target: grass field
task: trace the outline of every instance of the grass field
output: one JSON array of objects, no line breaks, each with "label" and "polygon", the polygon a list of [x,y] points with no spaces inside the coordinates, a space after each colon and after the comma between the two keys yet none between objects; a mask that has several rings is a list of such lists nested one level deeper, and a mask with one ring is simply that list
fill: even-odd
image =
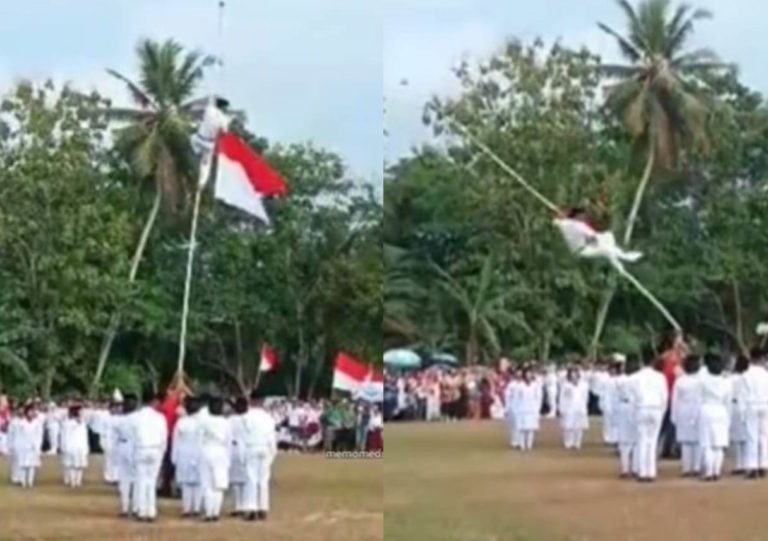
[{"label": "grass field", "polygon": [[502,424],[494,422],[467,422],[444,424],[387,424],[387,454],[384,466],[385,539],[397,541],[768,541],[768,481],[747,481],[740,478],[727,478],[717,484],[679,478],[679,462],[663,462],[659,482],[644,485],[618,479],[618,459],[600,444],[598,427],[594,426],[587,439],[587,447],[578,453],[561,450],[558,426],[549,420],[539,434],[536,450],[526,456],[508,448],[506,433]]},{"label": "grass field", "polygon": [[116,490],[101,483],[100,457],[94,457],[83,488],[79,490],[66,489],[60,482],[58,460],[46,458],[38,487],[30,490],[9,486],[7,463],[0,457],[0,541],[229,541],[257,539],[275,541],[370,541],[383,540],[382,488],[382,460],[327,459],[318,455],[280,455],[277,460],[273,478],[272,511],[267,522],[251,523],[227,518],[218,523],[208,524],[178,519],[179,500],[161,500],[159,521],[149,526],[117,518],[118,502]]}]

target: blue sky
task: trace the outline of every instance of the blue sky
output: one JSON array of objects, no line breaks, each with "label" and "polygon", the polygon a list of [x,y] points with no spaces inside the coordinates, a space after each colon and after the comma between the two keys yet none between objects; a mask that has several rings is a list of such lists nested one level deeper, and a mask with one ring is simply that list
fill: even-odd
[{"label": "blue sky", "polygon": [[[312,140],[341,154],[355,175],[380,183],[383,156],[392,161],[429,136],[420,123],[422,105],[432,94],[454,94],[457,90],[450,68],[463,57],[488,56],[508,37],[558,39],[572,45],[585,44],[609,58],[615,57],[615,46],[595,25],[597,19],[621,28],[623,15],[611,0],[227,0],[224,48],[227,63],[223,87],[234,103],[246,110],[253,130],[274,140],[288,142]],[[128,98],[120,84],[105,73],[105,66],[133,74],[135,66],[134,47],[140,37],[165,38],[170,36],[195,49],[216,50],[216,0],[0,0],[0,92],[19,78],[69,80],[87,88],[94,87],[118,101]],[[768,3],[751,0],[691,0],[695,5],[712,9],[716,17],[699,25],[693,44],[713,47],[724,59],[738,64],[745,82],[768,94],[768,73],[763,62],[768,56]],[[382,123],[386,124],[391,136],[383,141]],[[384,95],[389,113],[382,118]],[[402,78],[410,80],[407,88],[399,85]]]},{"label": "blue sky", "polygon": [[[383,21],[384,92],[387,104],[386,126],[391,135],[385,143],[385,160],[391,161],[408,152],[412,146],[424,141],[429,135],[420,123],[422,105],[434,94],[445,95],[454,94],[458,90],[450,68],[462,59],[486,56],[496,50],[509,35],[529,40],[539,36],[549,41],[559,39],[569,45],[586,45],[611,61],[617,59],[615,44],[596,27],[596,20],[622,30],[624,26],[623,12],[611,0],[386,0]],[[768,70],[764,61],[768,56],[768,2],[753,0],[688,0],[693,6],[707,8],[714,12],[714,19],[699,23],[691,45],[712,47],[724,60],[738,64],[743,82],[768,95]],[[399,85],[402,78],[409,80],[408,86]]]},{"label": "blue sky", "polygon": [[[382,159],[382,99],[381,12],[379,2],[363,0],[227,0],[224,46],[225,66],[223,87],[235,105],[246,110],[252,130],[280,142],[314,141],[341,154],[355,175],[380,183]],[[87,88],[95,87],[112,98],[128,100],[120,84],[104,73],[107,66],[129,74],[135,73],[134,45],[141,37],[174,38],[189,47],[216,52],[217,0],[0,0],[0,91],[6,91],[17,78],[43,79],[50,76],[59,81],[70,81]]]}]

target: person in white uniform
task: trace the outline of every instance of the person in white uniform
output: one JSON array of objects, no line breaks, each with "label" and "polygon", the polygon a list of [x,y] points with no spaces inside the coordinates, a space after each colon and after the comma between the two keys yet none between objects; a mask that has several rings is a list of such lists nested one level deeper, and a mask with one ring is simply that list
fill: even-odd
[{"label": "person in white uniform", "polygon": [[114,446],[115,438],[114,433],[115,423],[118,412],[121,407],[120,404],[112,403],[103,420],[103,431],[99,436],[100,445],[103,452],[103,477],[105,482],[109,484],[114,484],[118,482],[118,472],[117,457]]},{"label": "person in white uniform", "polygon": [[75,405],[69,408],[68,417],[61,426],[61,459],[63,470],[64,484],[69,487],[82,487],[83,473],[88,465],[88,456],[89,452],[87,427],[81,415],[81,406]]},{"label": "person in white uniform", "polygon": [[244,438],[243,443],[246,474],[246,480],[244,488],[244,504],[245,520],[266,520],[270,507],[270,483],[272,466],[277,453],[277,431],[275,421],[271,414],[263,408],[261,397],[254,392],[251,397],[251,407],[242,418],[243,429],[241,433]]},{"label": "person in white uniform", "polygon": [[722,358],[717,355],[711,354],[706,356],[707,374],[701,377],[700,386],[701,403],[699,423],[699,444],[701,448],[704,469],[701,477],[706,481],[716,481],[720,479],[724,458],[724,453],[729,443],[730,408],[732,403],[732,383],[722,375],[724,364]]},{"label": "person in white uniform", "polygon": [[163,458],[168,442],[168,429],[165,417],[153,408],[152,404],[156,399],[154,393],[146,393],[144,398],[143,406],[130,417],[131,440],[136,477],[135,488],[135,498],[138,521],[153,522],[157,516],[156,494],[158,479]]},{"label": "person in white uniform", "polygon": [[505,413],[509,437],[509,445],[514,449],[518,449],[522,447],[520,432],[518,431],[516,418],[519,405],[521,383],[516,372],[513,372],[511,377],[505,388],[504,394],[505,396]]},{"label": "person in white uniform", "polygon": [[751,360],[749,368],[742,374],[743,402],[740,406],[744,416],[746,428],[746,438],[744,464],[748,479],[754,479],[764,477],[768,468],[768,370],[761,364],[759,356],[755,355]]},{"label": "person in white uniform", "polygon": [[[208,393],[204,392],[199,395],[198,400],[198,405],[199,409],[196,414],[191,415],[201,428],[210,416],[209,406],[212,396]],[[200,483],[197,489],[194,493],[193,500],[193,514],[203,516],[204,512],[204,498],[203,489]],[[198,463],[198,478],[201,479],[202,457],[202,430],[198,428],[200,431],[198,436],[200,440]]]},{"label": "person in white uniform", "polygon": [[175,425],[172,445],[171,460],[175,468],[175,479],[181,489],[182,501],[182,517],[187,518],[197,514],[195,506],[200,499],[199,493],[200,489],[200,457],[202,442],[199,420],[196,415],[200,408],[200,401],[193,397],[186,397],[184,403],[184,414]]},{"label": "person in white uniform", "polygon": [[749,359],[744,356],[739,356],[736,361],[731,379],[733,388],[731,412],[730,437],[730,446],[733,466],[732,475],[743,475],[745,472],[745,463],[747,435],[747,429],[745,419],[745,408],[746,394],[743,375],[749,366]]},{"label": "person in white uniform", "polygon": [[542,400],[542,385],[536,378],[533,370],[529,365],[523,369],[522,376],[520,383],[518,404],[516,409],[515,416],[516,427],[520,434],[521,447],[524,452],[532,450],[536,433],[540,427],[540,419]]},{"label": "person in white uniform", "polygon": [[614,408],[616,417],[617,438],[620,461],[620,478],[630,478],[636,472],[634,457],[636,453],[637,435],[637,425],[635,417],[634,396],[631,384],[633,375],[638,371],[638,359],[633,356],[626,360],[622,373],[617,376],[614,385],[615,404]]},{"label": "person in white uniform", "polygon": [[64,410],[58,407],[54,402],[50,402],[45,413],[45,428],[49,446],[47,454],[52,456],[58,454],[60,441],[61,428],[64,421]]},{"label": "person in white uniform", "polygon": [[639,482],[652,482],[657,477],[657,454],[659,434],[668,399],[668,389],[666,380],[663,374],[652,367],[654,357],[650,352],[644,355],[644,367],[631,377],[631,387],[633,395],[634,414],[638,430],[636,447],[637,459],[637,474]]},{"label": "person in white uniform", "polygon": [[18,438],[19,429],[23,418],[23,410],[18,404],[12,411],[8,427],[7,442],[8,454],[10,469],[10,475],[11,483],[15,485],[23,485],[23,473],[19,461]]},{"label": "person in white uniform", "polygon": [[121,516],[126,517],[137,511],[136,498],[136,469],[132,437],[132,418],[136,413],[138,402],[137,397],[133,394],[129,393],[124,396],[121,414],[115,416],[112,421],[112,446],[117,466],[118,491],[120,496]]},{"label": "person in white uniform", "polygon": [[201,423],[202,442],[201,465],[200,473],[203,496],[204,520],[210,522],[219,521],[224,493],[229,485],[229,475],[232,439],[230,422],[223,415],[223,399],[215,397],[210,400],[209,409],[210,414]]},{"label": "person in white uniform", "polygon": [[24,410],[24,418],[20,420],[15,437],[15,445],[18,456],[18,466],[21,470],[21,476],[22,486],[28,488],[33,488],[35,481],[36,471],[41,465],[41,454],[44,432],[44,421],[43,417],[38,415],[36,408],[32,405],[27,405]]},{"label": "person in white uniform", "polygon": [[689,355],[683,362],[684,374],[677,379],[674,386],[671,407],[671,420],[675,427],[677,441],[681,447],[682,463],[682,476],[687,477],[696,477],[699,473],[699,467],[701,463],[699,441],[700,436],[699,425],[699,419],[701,407],[701,384],[703,377],[698,374],[700,363],[698,356]]},{"label": "person in white uniform", "polygon": [[582,444],[583,434],[589,425],[588,414],[589,384],[581,378],[580,370],[576,367],[570,367],[566,379],[561,387],[558,402],[560,409],[560,418],[565,449],[579,450]]},{"label": "person in white uniform", "polygon": [[618,442],[616,413],[615,408],[616,404],[615,389],[617,378],[621,371],[621,365],[616,362],[612,362],[608,367],[608,377],[603,381],[602,392],[600,398],[600,408],[602,412],[603,420],[602,434],[604,443],[610,446],[615,446]]},{"label": "person in white uniform", "polygon": [[246,479],[246,464],[244,422],[244,416],[248,410],[248,400],[244,397],[239,397],[234,404],[234,415],[229,417],[232,440],[229,479],[234,502],[234,509],[230,516],[243,516],[245,513],[245,505],[244,494]]}]

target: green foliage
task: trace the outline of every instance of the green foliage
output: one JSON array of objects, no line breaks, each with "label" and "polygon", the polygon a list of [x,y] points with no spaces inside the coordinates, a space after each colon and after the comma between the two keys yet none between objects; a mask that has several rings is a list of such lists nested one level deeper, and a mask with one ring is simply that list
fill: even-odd
[{"label": "green foliage", "polygon": [[[637,189],[636,141],[616,123],[613,110],[599,102],[606,66],[589,51],[511,41],[498,53],[476,65],[464,64],[455,71],[464,91],[457,98],[433,98],[425,108],[424,120],[432,126],[444,150],[426,146],[390,168],[385,177],[384,239],[387,283],[385,289],[385,342],[388,347],[407,345],[426,350],[447,349],[472,363],[476,350],[481,362],[494,360],[500,352],[521,358],[562,358],[573,353],[588,354],[596,312],[606,287],[609,270],[601,263],[573,258],[551,224],[552,214],[464,138],[457,122],[482,141],[560,207],[583,206],[600,226],[620,231]],[[631,268],[702,344],[738,352],[753,343],[756,323],[765,317],[768,298],[763,290],[766,250],[768,112],[761,96],[738,81],[735,74],[711,64],[695,72],[702,80],[696,95],[711,107],[707,124],[709,148],[693,147],[681,156],[679,167],[658,173],[645,198],[632,245],[647,255]],[[659,341],[667,326],[656,311],[627,284],[620,281],[599,350],[637,351],[645,344]],[[680,54],[691,26],[701,15],[678,9],[675,23],[654,39],[673,41],[670,54]],[[639,32],[652,32],[652,18],[666,13],[665,2],[650,2],[657,7],[642,7],[637,28],[631,28],[627,46],[637,47]]]},{"label": "green foliage", "polygon": [[[175,220],[158,220],[142,261],[141,271],[134,282],[127,280],[137,238],[154,194],[138,188],[145,173],[133,167],[136,157],[117,140],[113,149],[106,134],[114,112],[103,99],[48,85],[41,87],[24,84],[5,97],[0,114],[0,179],[0,280],[0,386],[14,393],[41,393],[47,396],[87,391],[95,372],[101,341],[113,315],[119,310],[123,319],[102,379],[102,393],[111,393],[116,386],[125,392],[166,385],[175,369],[188,231]],[[292,187],[288,198],[270,203],[274,223],[270,231],[257,226],[252,219],[204,196],[193,285],[187,370],[192,381],[235,391],[248,391],[259,383],[258,366],[263,341],[276,347],[284,366],[261,382],[270,393],[326,394],[329,390],[333,356],[342,349],[369,361],[381,359],[381,337],[383,269],[381,253],[382,208],[371,192],[349,177],[339,156],[311,145],[267,148],[266,141],[248,132],[242,124],[237,129],[276,166]],[[142,88],[153,88],[152,102],[165,105],[188,93],[198,72],[191,70],[187,87],[160,91],[159,82],[141,79]],[[158,59],[170,63],[182,53],[165,45],[158,49]],[[189,55],[176,69],[182,74],[191,61]]]}]

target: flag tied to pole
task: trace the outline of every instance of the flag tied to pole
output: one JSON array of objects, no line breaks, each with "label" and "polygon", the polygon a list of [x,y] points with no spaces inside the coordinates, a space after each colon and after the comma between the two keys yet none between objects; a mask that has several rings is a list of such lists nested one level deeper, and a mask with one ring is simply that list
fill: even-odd
[{"label": "flag tied to pole", "polygon": [[288,185],[280,175],[244,141],[232,133],[221,132],[216,149],[218,161],[216,177],[215,196],[218,200],[243,210],[266,224],[271,223],[263,203],[266,198],[284,196],[288,190]]},{"label": "flag tied to pole", "polygon": [[339,352],[336,358],[334,367],[333,388],[349,392],[355,397],[361,397],[371,401],[381,401],[383,398],[383,388],[384,378],[382,373],[374,369],[370,366],[360,362],[344,352]]}]

